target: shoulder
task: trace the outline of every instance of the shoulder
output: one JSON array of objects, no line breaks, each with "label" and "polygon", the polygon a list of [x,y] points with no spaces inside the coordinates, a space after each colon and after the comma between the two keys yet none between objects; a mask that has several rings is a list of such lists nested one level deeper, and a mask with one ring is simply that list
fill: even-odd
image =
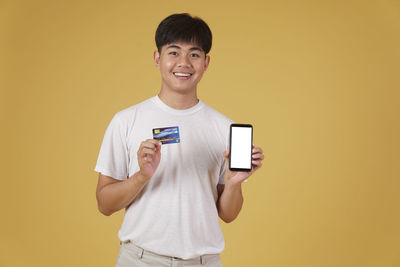
[{"label": "shoulder", "polygon": [[229,125],[234,122],[228,117],[223,114],[210,106],[209,105],[204,103],[204,108],[206,115],[210,121],[212,121],[216,123],[221,124],[225,126],[229,126]]},{"label": "shoulder", "polygon": [[213,108],[206,104],[205,104],[204,108],[205,112],[205,122],[207,125],[207,129],[211,131],[217,137],[221,139],[225,145],[226,140],[229,136],[229,130],[230,126],[233,122],[230,118]]},{"label": "shoulder", "polygon": [[136,115],[138,111],[139,110],[148,108],[153,103],[152,98],[150,98],[124,109],[120,110],[119,112],[115,113],[113,120],[115,120],[119,123],[127,125],[134,122]]},{"label": "shoulder", "polygon": [[208,130],[208,134],[214,135],[212,136],[220,141],[219,141],[221,151],[225,151],[227,147],[229,138],[229,130],[230,126],[233,122],[229,117],[223,114],[210,106],[205,104],[204,108],[205,122],[204,128]]}]

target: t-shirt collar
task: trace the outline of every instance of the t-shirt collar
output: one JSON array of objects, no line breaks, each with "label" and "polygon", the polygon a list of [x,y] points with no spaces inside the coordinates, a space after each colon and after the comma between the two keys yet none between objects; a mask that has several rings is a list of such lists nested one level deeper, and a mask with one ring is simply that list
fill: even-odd
[{"label": "t-shirt collar", "polygon": [[196,112],[200,110],[204,105],[204,104],[200,99],[198,103],[191,107],[187,109],[175,109],[171,107],[166,104],[160,99],[158,95],[157,95],[152,98],[152,99],[155,105],[156,105],[165,111],[177,115],[188,115]]}]

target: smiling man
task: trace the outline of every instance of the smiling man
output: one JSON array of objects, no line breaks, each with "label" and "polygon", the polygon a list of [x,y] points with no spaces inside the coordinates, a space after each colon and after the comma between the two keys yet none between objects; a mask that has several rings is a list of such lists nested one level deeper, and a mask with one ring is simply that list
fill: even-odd
[{"label": "smiling man", "polygon": [[240,212],[243,201],[241,184],[260,167],[263,157],[261,148],[252,147],[252,172],[231,172],[227,166],[229,134],[229,127],[232,121],[197,98],[197,86],[209,64],[212,35],[208,26],[201,18],[192,17],[188,14],[174,14],[163,20],[158,26],[155,37],[157,49],[154,53],[154,63],[160,71],[162,80],[159,94],[147,100],[116,113],[106,131],[95,168],[99,175],[96,195],[100,212],[108,216],[125,208],[125,216],[119,233],[120,245],[117,266],[222,266],[219,254],[224,250],[224,241],[218,218],[226,222],[232,222]]},{"label": "smiling man", "polygon": [[[179,109],[185,109],[198,103],[196,88],[208,66],[210,58],[203,49],[194,43],[185,43],[181,41],[178,42],[162,46],[159,50],[154,52],[154,60],[157,68],[160,70],[162,79],[162,85],[159,96],[162,100],[172,107]],[[179,104],[181,101],[183,105]],[[188,101],[190,97],[190,102]]]}]

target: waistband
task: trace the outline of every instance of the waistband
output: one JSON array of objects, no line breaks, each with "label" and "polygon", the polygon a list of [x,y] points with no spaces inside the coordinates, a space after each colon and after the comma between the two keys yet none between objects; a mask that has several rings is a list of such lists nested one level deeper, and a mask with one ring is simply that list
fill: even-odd
[{"label": "waistband", "polygon": [[121,246],[123,244],[128,246],[135,251],[135,252],[139,259],[140,259],[147,255],[148,256],[155,257],[161,259],[173,261],[181,261],[187,263],[192,263],[204,265],[205,264],[212,259],[219,257],[219,254],[209,254],[201,255],[201,256],[189,259],[184,259],[177,257],[162,255],[146,250],[134,244],[132,241],[128,240],[129,241],[120,242]]}]

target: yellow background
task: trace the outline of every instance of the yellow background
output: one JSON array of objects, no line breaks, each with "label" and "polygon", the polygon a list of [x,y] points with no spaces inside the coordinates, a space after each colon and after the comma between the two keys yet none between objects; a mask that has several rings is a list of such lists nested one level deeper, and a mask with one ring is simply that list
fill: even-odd
[{"label": "yellow background", "polygon": [[122,211],[110,217],[103,216],[97,210],[95,195],[97,175],[93,170],[106,127],[115,113],[155,95],[160,87],[160,75],[153,62],[154,34],[158,23],[171,13],[186,12],[202,17],[211,27],[214,37],[210,66],[198,88],[198,97],[236,122],[253,123],[255,131],[255,143],[265,150],[264,166],[244,186],[245,203],[239,218],[231,224],[222,224],[227,246],[222,255],[223,266],[319,267],[400,266],[400,140],[399,114],[400,109],[400,2],[395,0],[349,1],[85,1],[4,1],[0,1],[1,134],[0,237],[0,266],[114,266],[119,248],[117,233],[123,218]]}]

